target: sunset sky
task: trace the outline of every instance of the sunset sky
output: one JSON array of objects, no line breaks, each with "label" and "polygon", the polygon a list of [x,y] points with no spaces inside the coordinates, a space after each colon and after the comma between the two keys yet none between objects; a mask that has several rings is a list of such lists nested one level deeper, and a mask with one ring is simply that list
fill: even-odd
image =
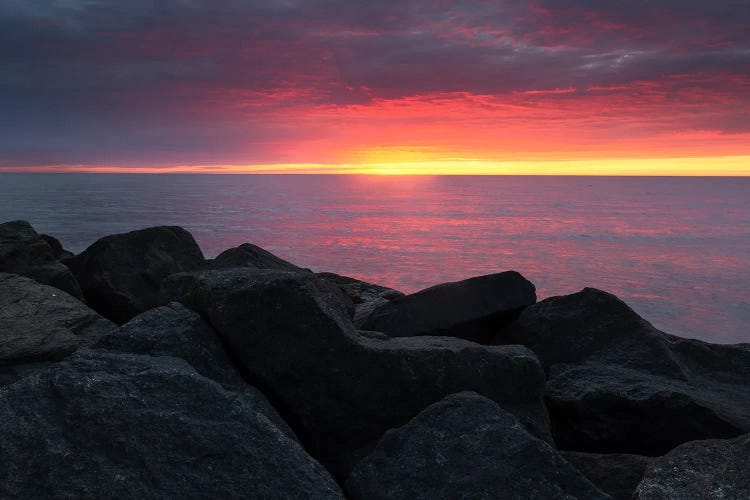
[{"label": "sunset sky", "polygon": [[750,175],[750,3],[746,0],[635,0],[615,2],[592,0],[477,1],[263,0],[163,1],[3,0],[0,13],[0,170],[255,172],[480,173]]}]

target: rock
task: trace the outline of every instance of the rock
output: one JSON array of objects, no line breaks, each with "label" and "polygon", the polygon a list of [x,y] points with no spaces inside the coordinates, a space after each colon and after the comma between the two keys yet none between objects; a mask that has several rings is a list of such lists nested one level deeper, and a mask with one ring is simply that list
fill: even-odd
[{"label": "rock", "polygon": [[547,443],[529,434],[513,415],[504,410],[496,403],[475,393],[463,392],[448,397],[430,406],[401,428],[390,430],[381,438],[374,450],[356,466],[345,484],[345,491],[352,500],[402,499],[407,500],[446,498],[481,499],[576,498],[602,499],[607,497],[564,459]]},{"label": "rock", "polygon": [[247,397],[253,400],[255,408],[289,436],[296,440],[296,436],[260,391],[246,384],[226,352],[217,333],[195,312],[178,303],[171,303],[166,306],[153,309],[137,316],[124,325],[112,331],[91,347],[122,352],[155,356],[169,356],[182,359],[189,363],[200,375],[218,382],[228,390],[245,391]]},{"label": "rock", "polygon": [[516,321],[498,331],[495,338],[495,344],[522,344],[532,349],[539,357],[546,371],[556,364],[581,364],[591,362],[610,364],[676,378],[685,378],[683,367],[675,357],[670,347],[675,339],[657,330],[614,295],[592,288],[587,288],[579,293],[547,299],[525,309]]},{"label": "rock", "polygon": [[710,440],[689,442],[680,446],[664,456],[654,460],[646,470],[645,474],[635,493],[634,498],[646,500],[679,499],[711,500],[716,499],[746,499],[750,497],[750,434],[731,440]]},{"label": "rock", "polygon": [[336,286],[344,292],[352,301],[355,306],[355,311],[353,317],[353,322],[355,326],[359,327],[363,325],[366,320],[376,308],[394,299],[405,296],[403,293],[383,286],[372,284],[344,276],[341,276],[334,273],[325,272],[323,273],[316,273],[316,276]]},{"label": "rock", "polygon": [[179,300],[199,312],[222,336],[234,359],[242,363],[252,384],[262,390],[293,428],[314,456],[341,477],[345,477],[356,458],[388,429],[405,423],[424,408],[450,394],[464,390],[472,390],[501,403],[516,415],[534,433],[549,439],[547,415],[542,402],[544,375],[536,359],[530,351],[520,346],[486,347],[457,339],[424,337],[383,340],[359,334],[354,328],[340,299],[338,289],[308,273],[232,269],[175,275],[164,281],[162,301]]},{"label": "rock", "polygon": [[535,286],[513,270],[502,273],[477,277],[458,282],[438,285],[404,297],[394,299],[377,307],[361,325],[362,329],[379,331],[395,337],[427,336],[451,336],[484,343],[489,341],[496,330],[518,315],[523,308],[536,302]]},{"label": "rock", "polygon": [[28,222],[19,220],[0,224],[0,272],[12,273],[22,275],[44,284],[51,285],[80,299],[83,298],[80,286],[68,267],[57,261],[54,251],[44,239],[40,237]]},{"label": "rock", "polygon": [[179,272],[196,270],[204,267],[205,261],[200,249],[190,234],[180,227],[154,227],[127,233],[104,237],[68,262],[79,282],[88,303],[101,314],[119,324],[124,323],[136,315],[156,306],[160,283],[167,276]]},{"label": "rock", "polygon": [[586,289],[576,294],[548,299],[526,309],[514,323],[500,330],[496,338],[497,343],[524,344],[538,354],[549,376],[546,395],[555,441],[560,448],[597,453],[627,453],[656,456],[664,454],[681,443],[698,439],[735,437],[750,431],[750,345],[714,345],[694,340],[683,339],[660,332],[613,295],[594,289]]},{"label": "rock", "polygon": [[219,384],[199,375],[185,361],[167,357],[155,357],[82,349],[70,358],[42,372],[35,373],[0,389],[0,463],[0,498],[193,498],[197,495],[215,498],[239,498],[342,499],[343,495],[328,473],[296,443],[275,427],[244,394],[225,390]]},{"label": "rock", "polygon": [[615,500],[630,500],[642,478],[647,467],[652,462],[653,458],[636,455],[624,454],[593,454],[577,452],[561,452],[562,456],[602,491],[608,494]]},{"label": "rock", "polygon": [[210,262],[211,269],[225,269],[239,267],[247,267],[255,269],[265,269],[289,271],[303,271],[310,272],[309,269],[303,269],[257,246],[250,243],[245,243],[237,247],[227,250],[223,252]]},{"label": "rock", "polygon": [[40,237],[43,240],[49,245],[53,253],[53,256],[59,261],[73,257],[74,257],[74,254],[64,249],[60,241],[56,238],[52,236],[44,234],[41,234]]},{"label": "rock", "polygon": [[70,295],[56,288],[41,284],[28,278],[12,274],[0,273],[0,366],[16,365],[62,359],[82,346],[89,345],[116,326]]}]

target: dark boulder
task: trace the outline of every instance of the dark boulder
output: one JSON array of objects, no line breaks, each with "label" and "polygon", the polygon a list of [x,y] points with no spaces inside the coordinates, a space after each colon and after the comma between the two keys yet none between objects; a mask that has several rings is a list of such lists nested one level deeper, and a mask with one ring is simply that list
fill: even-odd
[{"label": "dark boulder", "polygon": [[477,277],[458,282],[441,284],[404,297],[396,298],[377,307],[362,323],[362,329],[379,331],[395,337],[428,336],[449,336],[485,343],[491,339],[496,330],[518,315],[522,309],[536,302],[535,286],[515,271]]},{"label": "dark boulder", "polygon": [[41,284],[31,279],[14,274],[0,273],[0,366],[16,365],[46,361],[59,360],[69,355],[81,346],[89,345],[116,326],[100,316],[80,301],[56,288]]},{"label": "dark boulder", "polygon": [[68,359],[44,371],[35,373],[0,389],[0,421],[0,498],[194,498],[200,496],[215,498],[307,499],[312,498],[338,499],[343,497],[337,485],[323,467],[306,454],[300,445],[275,427],[245,394],[225,390],[222,386],[198,374],[185,362],[176,358],[143,356],[82,349]]},{"label": "dark boulder", "polygon": [[405,296],[403,293],[384,286],[364,282],[356,279],[328,272],[316,273],[318,277],[334,285],[343,291],[351,300],[355,306],[355,310],[353,316],[353,322],[356,327],[361,327],[376,308],[394,299]]},{"label": "dark boulder", "polygon": [[52,251],[55,258],[60,261],[73,257],[75,255],[71,252],[65,250],[61,242],[56,238],[52,236],[44,234],[41,234],[40,237],[43,240],[49,245]]},{"label": "dark boulder", "polygon": [[615,500],[630,500],[642,478],[647,467],[655,459],[638,455],[624,454],[593,454],[578,452],[561,452],[562,456],[602,491],[608,494]]},{"label": "dark boulder", "polygon": [[546,400],[552,422],[552,429],[557,445],[562,449],[606,453],[626,453],[658,456],[687,441],[709,437],[725,438],[740,435],[750,430],[750,387],[702,382],[706,385],[691,385],[683,381],[654,376],[635,370],[605,365],[557,365],[552,368],[546,391]]},{"label": "dark boulder", "polygon": [[67,261],[78,280],[88,303],[101,314],[119,324],[124,323],[136,315],[156,306],[160,283],[165,277],[178,272],[198,270],[206,265],[200,249],[190,233],[179,227],[154,227],[127,233],[104,237],[93,244],[82,253]]},{"label": "dark boulder", "polygon": [[680,446],[664,456],[654,460],[646,470],[643,478],[636,491],[634,498],[646,500],[677,499],[705,500],[724,499],[750,499],[750,434],[730,440],[710,440],[689,442]]},{"label": "dark boulder", "polygon": [[529,434],[514,416],[494,402],[475,393],[464,392],[450,396],[430,406],[404,426],[387,432],[380,440],[372,453],[359,462],[345,483],[345,491],[352,500],[402,499],[411,500],[444,498],[469,499],[511,499],[552,498],[601,499],[607,497],[547,443]]},{"label": "dark boulder", "polygon": [[675,378],[685,378],[683,367],[675,356],[671,348],[675,338],[657,330],[614,295],[592,288],[587,288],[580,292],[565,296],[549,298],[525,309],[516,321],[498,331],[495,338],[495,344],[518,344],[525,345],[537,353],[546,371],[556,364],[581,364],[590,362],[610,364]]},{"label": "dark boulder", "polygon": [[289,271],[311,271],[299,267],[273,254],[262,248],[250,243],[244,243],[237,247],[226,250],[220,254],[210,262],[210,268],[215,269],[225,269],[239,267],[246,267],[256,269],[263,269]]},{"label": "dark boulder", "polygon": [[537,353],[549,376],[546,397],[556,443],[564,449],[601,453],[630,453],[642,455],[662,455],[681,443],[698,439],[735,437],[750,430],[750,345],[717,345],[675,337],[659,331],[612,294],[593,289],[586,289],[576,294],[548,299],[526,309],[514,323],[500,330],[495,342],[525,345]]},{"label": "dark boulder", "polygon": [[253,384],[264,392],[316,457],[341,477],[345,477],[355,458],[390,428],[402,425],[424,408],[449,394],[471,389],[501,403],[537,435],[549,438],[547,416],[542,401],[544,375],[537,360],[529,350],[520,346],[486,347],[458,339],[423,337],[382,340],[371,335],[361,335],[354,328],[340,299],[340,290],[309,273],[300,273],[232,269],[175,275],[164,281],[163,301],[178,300],[201,313],[222,336],[233,357],[242,363]]},{"label": "dark boulder", "polygon": [[84,297],[79,285],[69,268],[58,261],[53,250],[44,238],[39,236],[28,222],[19,220],[0,224],[0,272],[12,273],[22,275],[44,284],[56,287],[80,299]]},{"label": "dark boulder", "polygon": [[241,391],[246,392],[246,396],[254,401],[254,407],[283,431],[296,440],[296,436],[271,405],[262,393],[245,382],[226,352],[218,335],[209,324],[195,312],[178,303],[172,303],[150,310],[135,317],[124,325],[110,332],[91,347],[122,352],[155,356],[169,356],[185,360],[201,375],[217,382],[228,390]]}]

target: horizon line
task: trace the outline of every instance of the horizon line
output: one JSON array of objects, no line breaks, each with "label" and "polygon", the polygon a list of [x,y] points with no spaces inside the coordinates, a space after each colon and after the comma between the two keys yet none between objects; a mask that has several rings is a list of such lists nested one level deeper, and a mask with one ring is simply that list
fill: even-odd
[{"label": "horizon line", "polygon": [[62,173],[135,174],[193,174],[288,175],[329,175],[430,176],[444,175],[463,176],[570,176],[635,177],[750,177],[750,155],[736,156],[663,158],[631,158],[497,161],[477,159],[433,159],[417,161],[388,162],[336,163],[215,164],[176,164],[146,167],[141,166],[95,165],[78,164],[16,165],[0,166],[0,173]]}]

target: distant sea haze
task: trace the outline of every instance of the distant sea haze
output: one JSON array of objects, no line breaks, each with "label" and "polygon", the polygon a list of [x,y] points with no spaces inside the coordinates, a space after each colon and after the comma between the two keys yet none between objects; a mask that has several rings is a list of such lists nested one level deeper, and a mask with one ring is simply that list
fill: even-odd
[{"label": "distant sea haze", "polygon": [[750,178],[399,176],[7,174],[0,174],[0,221],[28,219],[38,231],[56,235],[70,251],[79,252],[102,236],[155,225],[179,225],[191,231],[208,258],[248,240],[306,268],[336,272],[410,292],[439,283],[510,269],[517,270],[536,284],[539,298],[575,292],[588,285],[615,293],[653,324],[668,333],[722,343],[750,342]]}]

